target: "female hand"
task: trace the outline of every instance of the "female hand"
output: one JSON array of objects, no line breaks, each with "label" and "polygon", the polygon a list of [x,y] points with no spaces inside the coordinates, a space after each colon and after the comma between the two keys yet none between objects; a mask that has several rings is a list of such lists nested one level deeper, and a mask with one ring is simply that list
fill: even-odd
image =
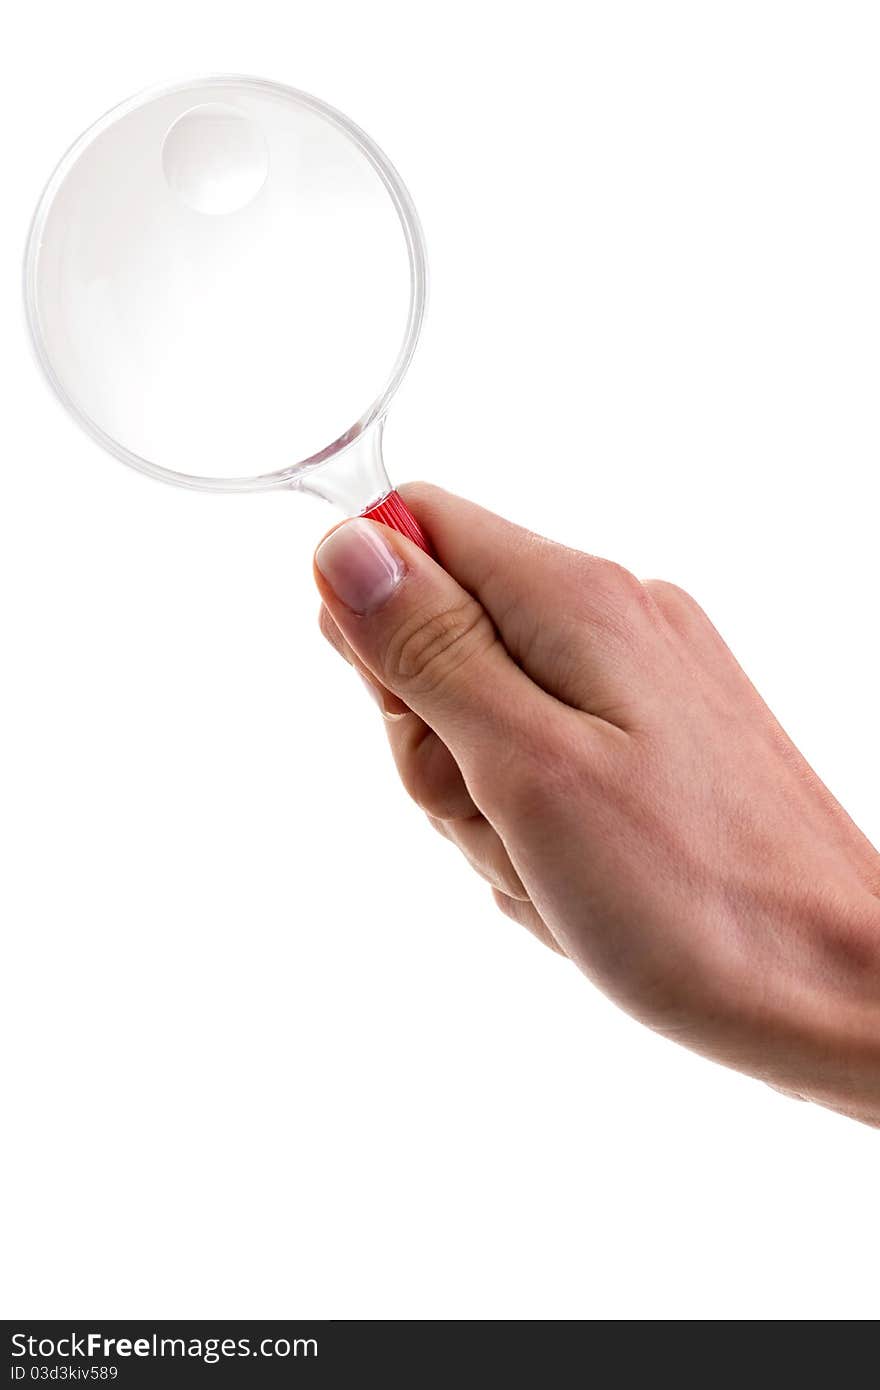
[{"label": "female hand", "polygon": [[455,843],[490,885],[500,910],[576,963],[590,979],[642,1022],[714,1059],[869,1122],[880,1123],[880,858],[795,749],[694,599],[667,582],[642,582],[614,563],[555,545],[436,488],[418,485],[403,492],[435,546],[438,564],[398,534],[367,520],[346,521],[325,539],[315,555],[324,634],[365,677],[386,715],[388,737],[403,784],[439,832]]}]

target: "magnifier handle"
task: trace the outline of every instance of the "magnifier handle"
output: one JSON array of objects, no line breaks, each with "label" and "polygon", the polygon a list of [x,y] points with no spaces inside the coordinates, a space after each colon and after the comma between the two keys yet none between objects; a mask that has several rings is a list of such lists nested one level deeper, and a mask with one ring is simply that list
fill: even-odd
[{"label": "magnifier handle", "polygon": [[382,523],[405,536],[416,544],[424,551],[433,557],[434,552],[419,522],[396,490],[392,490],[378,503],[362,514],[365,518]]}]

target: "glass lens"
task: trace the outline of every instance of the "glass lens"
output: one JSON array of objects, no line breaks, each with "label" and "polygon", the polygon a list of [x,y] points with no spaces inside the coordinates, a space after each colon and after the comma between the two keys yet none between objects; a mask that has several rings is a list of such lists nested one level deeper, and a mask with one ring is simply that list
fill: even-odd
[{"label": "glass lens", "polygon": [[92,129],[60,165],[38,211],[28,264],[30,312],[38,346],[57,390],[86,421],[129,455],[177,472],[228,479],[283,470],[328,448],[362,419],[386,390],[411,326],[411,257],[396,199],[358,132],[317,103],[289,90],[246,79],[216,79],[168,91],[125,106]]}]

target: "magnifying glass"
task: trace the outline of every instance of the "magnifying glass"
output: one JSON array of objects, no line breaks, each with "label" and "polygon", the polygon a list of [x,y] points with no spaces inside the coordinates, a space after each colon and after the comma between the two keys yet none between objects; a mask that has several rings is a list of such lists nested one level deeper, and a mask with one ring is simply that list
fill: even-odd
[{"label": "magnifying glass", "polygon": [[419,524],[389,482],[382,458],[383,419],[413,355],[426,306],[426,263],[423,237],[412,201],[395,168],[367,135],[337,110],[310,96],[277,83],[242,76],[218,76],[151,89],[108,112],[75,142],[54,171],[35,212],[25,260],[25,309],[39,360],[60,401],[102,446],[128,465],[166,482],[207,491],[301,490],[317,494],[352,514],[379,519],[428,548]]}]

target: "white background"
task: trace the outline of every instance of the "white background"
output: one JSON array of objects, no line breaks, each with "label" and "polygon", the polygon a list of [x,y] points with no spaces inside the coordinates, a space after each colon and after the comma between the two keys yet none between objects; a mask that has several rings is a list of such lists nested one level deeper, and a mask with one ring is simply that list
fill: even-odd
[{"label": "white background", "polygon": [[[488,891],[431,832],[396,785],[376,708],[317,634],[309,554],[333,514],[308,498],[191,496],[138,476],[98,450],[52,400],[28,354],[18,271],[29,217],[46,176],[69,141],[105,108],[148,83],[216,70],[253,72],[311,90],[349,113],[384,146],[412,189],[427,233],[433,289],[424,339],[388,422],[386,455],[395,478],[429,477],[560,539],[687,585],[699,596],[789,731],[868,835],[880,840],[877,577],[880,326],[880,26],[871,3],[455,4],[154,0],[148,5],[48,0],[8,17],[3,80],[3,218],[0,222],[2,809],[2,1312],[7,1316],[262,1316],[667,1318],[876,1317],[880,1135],[687,1055],[621,1016],[574,971],[494,913]],[[394,895],[383,886],[390,855],[405,875]]]}]

